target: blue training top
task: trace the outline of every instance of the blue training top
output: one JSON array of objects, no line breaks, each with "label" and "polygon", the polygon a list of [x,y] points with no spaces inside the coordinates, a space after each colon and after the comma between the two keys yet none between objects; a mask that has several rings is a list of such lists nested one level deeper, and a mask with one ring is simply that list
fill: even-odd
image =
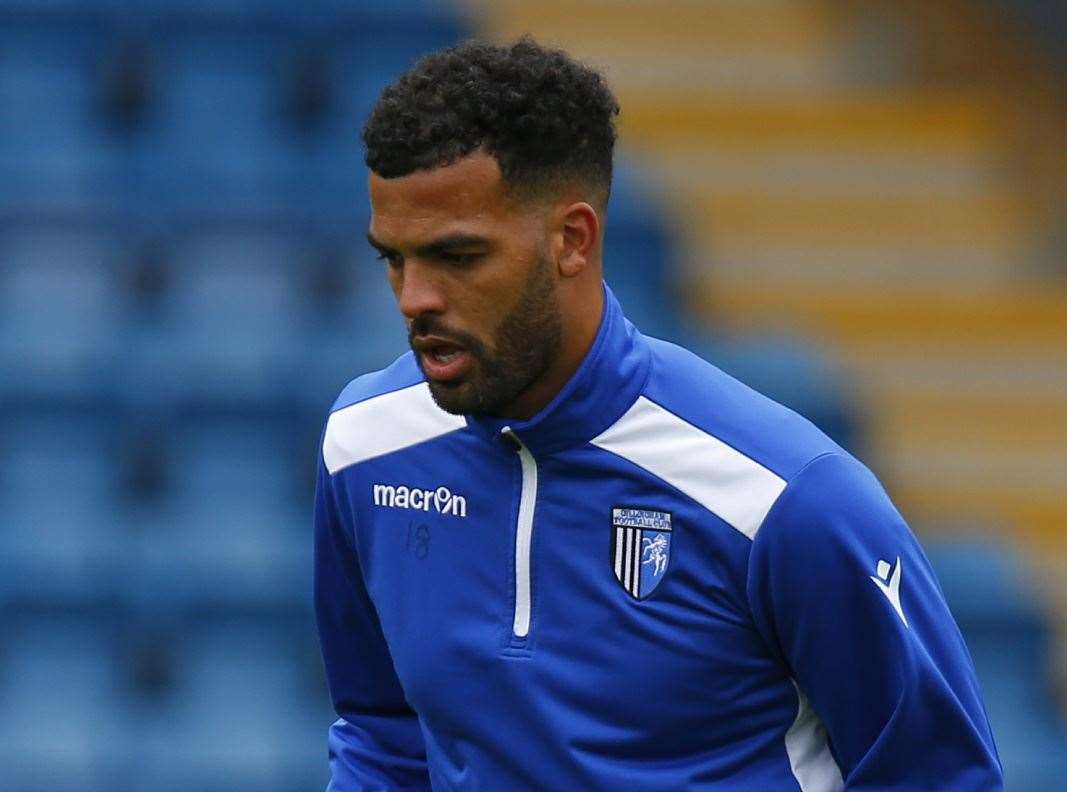
[{"label": "blue training top", "polygon": [[339,718],[328,731],[333,791],[382,789],[489,790],[930,790],[1001,790],[1002,771],[968,651],[917,540],[870,471],[806,420],[678,346],[640,335],[608,290],[596,340],[577,372],[553,401],[528,422],[452,415],[437,408],[412,354],[350,383],[335,402],[323,432],[315,510],[315,605],[330,693]]}]

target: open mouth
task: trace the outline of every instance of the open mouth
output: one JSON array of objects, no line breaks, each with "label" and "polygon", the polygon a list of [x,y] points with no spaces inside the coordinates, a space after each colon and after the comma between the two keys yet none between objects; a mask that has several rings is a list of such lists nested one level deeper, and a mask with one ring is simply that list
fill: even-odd
[{"label": "open mouth", "polygon": [[453,381],[463,376],[471,366],[472,360],[470,353],[462,347],[452,343],[437,339],[420,340],[416,342],[415,347],[420,359],[422,369],[428,379],[439,382],[446,382]]},{"label": "open mouth", "polygon": [[441,346],[430,350],[428,354],[438,363],[442,364],[447,364],[462,354],[462,350],[455,347]]}]

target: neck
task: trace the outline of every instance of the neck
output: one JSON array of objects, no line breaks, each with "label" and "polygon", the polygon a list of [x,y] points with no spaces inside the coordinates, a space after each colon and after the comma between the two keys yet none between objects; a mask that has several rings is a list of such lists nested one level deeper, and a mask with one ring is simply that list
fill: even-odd
[{"label": "neck", "polygon": [[550,403],[576,372],[595,340],[604,310],[604,300],[603,289],[598,278],[594,289],[584,289],[581,299],[561,306],[564,318],[564,324],[560,348],[552,363],[544,374],[522,392],[516,399],[501,410],[497,417],[524,421],[530,419]]}]

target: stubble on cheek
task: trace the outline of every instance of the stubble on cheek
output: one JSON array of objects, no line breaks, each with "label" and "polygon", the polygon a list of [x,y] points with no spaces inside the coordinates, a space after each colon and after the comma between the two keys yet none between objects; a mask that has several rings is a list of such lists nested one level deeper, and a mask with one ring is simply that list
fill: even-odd
[{"label": "stubble on cheek", "polygon": [[[520,299],[498,324],[490,339],[484,340],[471,334],[450,329],[431,315],[416,317],[409,329],[409,340],[420,335],[436,335],[459,344],[470,354],[472,366],[464,377],[450,382],[428,381],[431,393],[437,405],[449,413],[495,415],[504,410],[548,370],[560,347],[562,323],[550,257],[545,254],[539,257],[523,285]],[[418,365],[422,366],[421,357],[417,356]]]},{"label": "stubble on cheek", "polygon": [[561,341],[561,321],[555,285],[551,277],[551,262],[543,256],[532,269],[519,302],[503,320],[494,334],[491,348],[481,344],[475,354],[471,373],[454,390],[454,399],[441,392],[441,400],[467,413],[499,415],[548,370],[558,352]]}]

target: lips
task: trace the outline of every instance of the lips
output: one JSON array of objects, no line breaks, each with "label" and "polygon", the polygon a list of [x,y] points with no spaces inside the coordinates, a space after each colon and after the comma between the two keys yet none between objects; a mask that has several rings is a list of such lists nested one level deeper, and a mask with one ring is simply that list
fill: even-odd
[{"label": "lips", "polygon": [[439,382],[453,381],[463,376],[472,364],[471,354],[461,346],[443,339],[432,337],[422,337],[413,340],[413,345],[419,357],[422,369],[428,379]]}]

